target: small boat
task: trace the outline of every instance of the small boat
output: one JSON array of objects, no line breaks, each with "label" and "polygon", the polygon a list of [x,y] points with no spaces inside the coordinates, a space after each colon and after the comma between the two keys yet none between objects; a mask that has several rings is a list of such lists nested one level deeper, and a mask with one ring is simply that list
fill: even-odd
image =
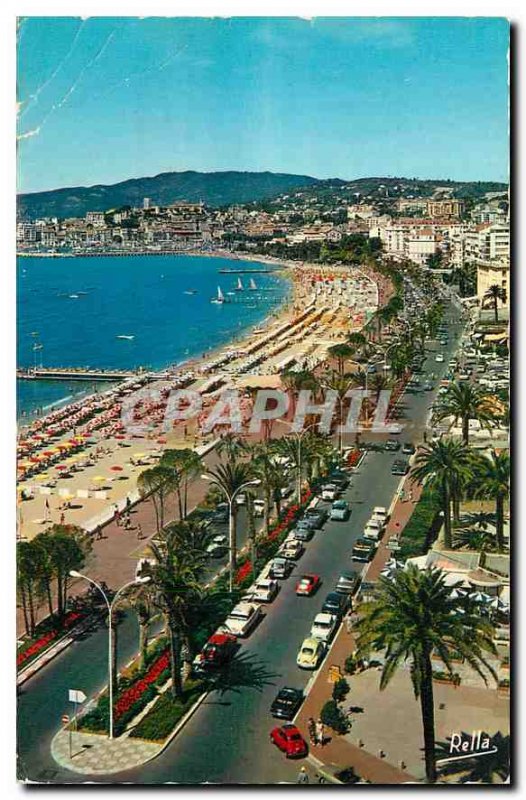
[{"label": "small boat", "polygon": [[134,335],[117,335],[116,337],[117,339],[126,340],[132,340],[134,339]]},{"label": "small boat", "polygon": [[42,350],[43,348],[43,346],[44,345],[35,343],[33,346],[33,351]]},{"label": "small boat", "polygon": [[67,296],[69,297],[67,298],[72,299],[77,299],[79,298],[79,294],[71,294]]},{"label": "small boat", "polygon": [[189,295],[193,295],[197,294],[197,290],[193,289],[189,289],[191,290],[186,290],[185,289],[184,294]]},{"label": "small boat", "polygon": [[235,286],[236,291],[244,291],[244,287],[243,285],[240,277],[238,277],[238,279],[236,287]]},{"label": "small boat", "polygon": [[220,286],[218,286],[218,290],[217,295],[216,297],[212,298],[210,302],[214,304],[222,304],[225,302],[225,298],[221,290]]},{"label": "small boat", "polygon": [[257,290],[258,287],[257,286],[254,279],[252,278],[250,278],[249,285],[250,290]]}]

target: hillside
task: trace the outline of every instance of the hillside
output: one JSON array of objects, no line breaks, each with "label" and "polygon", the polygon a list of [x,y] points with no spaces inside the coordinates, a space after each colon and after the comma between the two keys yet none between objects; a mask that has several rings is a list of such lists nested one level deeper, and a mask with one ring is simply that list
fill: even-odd
[{"label": "hillside", "polygon": [[43,217],[82,217],[88,211],[106,210],[126,205],[141,206],[144,197],[149,197],[153,204],[167,205],[177,201],[202,202],[210,206],[217,206],[263,200],[299,186],[306,186],[319,182],[314,178],[307,176],[266,172],[218,172],[204,173],[192,171],[162,173],[153,177],[131,179],[111,185],[97,185],[90,187],[73,187],[18,195],[18,216],[28,219]]}]

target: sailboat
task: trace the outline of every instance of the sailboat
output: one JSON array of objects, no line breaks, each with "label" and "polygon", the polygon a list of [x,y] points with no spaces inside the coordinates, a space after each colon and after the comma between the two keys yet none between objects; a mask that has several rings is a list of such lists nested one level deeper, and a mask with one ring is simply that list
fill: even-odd
[{"label": "sailboat", "polygon": [[236,287],[236,291],[244,291],[244,287],[243,285],[240,277],[238,277],[237,285]]},{"label": "sailboat", "polygon": [[250,290],[257,290],[258,287],[257,286],[254,279],[252,278],[250,278],[249,286]]},{"label": "sailboat", "polygon": [[211,299],[211,303],[216,304],[222,304],[226,301],[220,287],[219,285],[218,288],[217,296]]}]

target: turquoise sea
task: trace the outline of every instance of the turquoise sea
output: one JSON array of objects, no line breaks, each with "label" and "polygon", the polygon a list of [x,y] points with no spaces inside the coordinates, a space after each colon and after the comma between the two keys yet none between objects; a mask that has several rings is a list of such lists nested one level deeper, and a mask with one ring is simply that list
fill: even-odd
[{"label": "turquoise sea", "polygon": [[[235,291],[238,275],[219,274],[219,269],[266,268],[257,263],[211,257],[210,256],[119,256],[56,258],[17,258],[17,363],[19,367],[41,366],[109,368],[135,368],[140,366],[159,369],[205,352],[230,341],[278,310],[289,294],[289,282],[277,273],[253,275],[257,288],[253,290]],[[93,391],[93,384],[17,380],[17,407],[19,418],[67,400],[76,393]],[[209,303],[219,287],[230,302],[221,305]],[[248,288],[249,275],[240,275],[242,282]],[[118,339],[118,335],[133,336],[133,339]],[[98,383],[99,391],[106,385]]]}]

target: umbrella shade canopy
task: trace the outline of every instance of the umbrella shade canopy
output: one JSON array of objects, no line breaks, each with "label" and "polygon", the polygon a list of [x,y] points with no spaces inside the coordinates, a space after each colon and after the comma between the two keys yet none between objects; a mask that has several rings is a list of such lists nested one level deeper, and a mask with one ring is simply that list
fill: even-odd
[{"label": "umbrella shade canopy", "polygon": [[471,599],[475,602],[480,603],[484,603],[491,602],[491,597],[488,595],[484,593],[480,592],[477,592],[471,595],[470,596],[470,600]]},{"label": "umbrella shade canopy", "polygon": [[74,495],[70,493],[67,494],[62,496],[62,500],[70,500],[75,498],[75,495]]},{"label": "umbrella shade canopy", "polygon": [[60,464],[55,467],[55,469],[60,471],[68,469],[66,468],[68,467],[64,464]]},{"label": "umbrella shade canopy", "polygon": [[134,453],[133,456],[135,458],[144,458],[147,454],[143,452],[139,453]]},{"label": "umbrella shade canopy", "polygon": [[509,610],[509,605],[502,600],[498,597],[495,597],[490,604],[491,607],[498,610],[507,611]]},{"label": "umbrella shade canopy", "polygon": [[40,474],[34,478],[38,481],[42,481],[48,479],[49,475],[47,472],[45,472]]},{"label": "umbrella shade canopy", "polygon": [[92,478],[92,481],[98,483],[107,480],[107,478],[103,476],[97,475]]},{"label": "umbrella shade canopy", "polygon": [[43,452],[43,455],[46,457],[50,457],[54,455],[58,451],[54,450],[47,450]]},{"label": "umbrella shade canopy", "polygon": [[118,440],[124,440],[126,438],[125,435],[121,434],[116,434],[114,438]]},{"label": "umbrella shade canopy", "polygon": [[110,468],[112,471],[119,472],[123,471],[123,467],[119,465],[114,465]]}]

